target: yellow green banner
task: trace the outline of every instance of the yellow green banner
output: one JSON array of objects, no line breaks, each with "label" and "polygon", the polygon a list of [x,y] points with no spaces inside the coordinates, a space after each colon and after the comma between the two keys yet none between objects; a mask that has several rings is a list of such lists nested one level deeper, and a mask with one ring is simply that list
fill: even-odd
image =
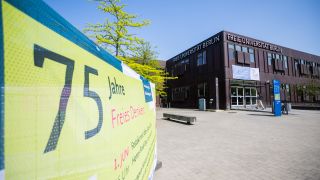
[{"label": "yellow green banner", "polygon": [[125,179],[133,180],[137,179],[152,179],[156,161],[155,91],[154,85],[136,73],[124,64],[96,45],[55,12],[42,1],[30,0],[1,0],[1,19],[0,44],[2,52],[1,57],[1,98],[1,114],[0,179],[112,179],[116,180]]}]

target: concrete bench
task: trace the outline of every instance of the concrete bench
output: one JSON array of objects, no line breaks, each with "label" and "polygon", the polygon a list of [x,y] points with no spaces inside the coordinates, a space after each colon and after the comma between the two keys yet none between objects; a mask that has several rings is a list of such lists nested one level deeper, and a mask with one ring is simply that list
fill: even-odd
[{"label": "concrete bench", "polygon": [[187,124],[194,124],[196,120],[196,117],[187,116],[172,114],[167,113],[163,113],[163,117],[171,120],[177,120],[187,122]]}]

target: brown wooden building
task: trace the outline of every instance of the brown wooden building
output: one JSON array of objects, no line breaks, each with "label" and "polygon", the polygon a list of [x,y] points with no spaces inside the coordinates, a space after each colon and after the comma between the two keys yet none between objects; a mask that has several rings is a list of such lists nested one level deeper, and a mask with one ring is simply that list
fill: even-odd
[{"label": "brown wooden building", "polygon": [[167,101],[174,107],[198,108],[198,98],[205,98],[207,103],[207,107],[214,108],[218,105],[220,109],[241,108],[252,107],[256,106],[258,92],[262,95],[264,104],[270,107],[272,100],[272,80],[276,79],[281,81],[281,100],[290,102],[294,104],[299,103],[320,103],[319,89],[320,83],[320,57],[318,56],[299,51],[258,40],[226,31],[222,31],[170,59],[166,63],[166,69],[171,76],[177,76],[178,80],[171,80],[167,82],[168,90]]}]

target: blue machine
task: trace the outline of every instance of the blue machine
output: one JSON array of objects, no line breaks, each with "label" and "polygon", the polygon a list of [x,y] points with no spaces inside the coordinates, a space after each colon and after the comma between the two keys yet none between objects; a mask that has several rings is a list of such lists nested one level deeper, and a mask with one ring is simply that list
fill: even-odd
[{"label": "blue machine", "polygon": [[277,116],[281,116],[281,107],[280,92],[280,81],[278,80],[273,80],[273,88],[274,98],[273,102],[274,108],[274,115]]}]

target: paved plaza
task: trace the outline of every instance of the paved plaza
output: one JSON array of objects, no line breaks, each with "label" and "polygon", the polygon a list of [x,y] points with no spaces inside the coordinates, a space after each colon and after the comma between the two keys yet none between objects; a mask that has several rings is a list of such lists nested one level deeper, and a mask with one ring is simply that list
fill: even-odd
[{"label": "paved plaza", "polygon": [[[320,180],[320,111],[294,110],[288,115],[284,115],[280,117],[275,117],[269,112],[237,111],[207,112],[203,112],[195,110],[179,109],[158,109],[157,114],[158,158],[162,163],[162,168],[156,171],[154,180],[218,180],[222,179],[229,180],[238,179],[249,180],[253,179],[260,180],[292,180]],[[169,112],[184,115],[197,116],[197,122],[194,126],[162,119],[162,113]]]}]

